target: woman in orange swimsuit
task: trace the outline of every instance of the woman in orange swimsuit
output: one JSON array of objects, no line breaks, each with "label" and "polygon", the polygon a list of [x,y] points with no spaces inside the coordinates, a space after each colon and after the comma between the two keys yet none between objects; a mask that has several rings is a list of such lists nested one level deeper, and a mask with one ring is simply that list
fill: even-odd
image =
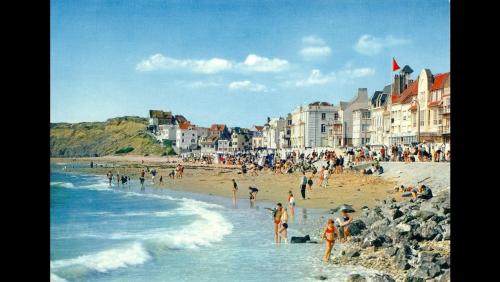
[{"label": "woman in orange swimsuit", "polygon": [[323,234],[323,239],[327,240],[326,241],[326,249],[323,261],[328,262],[330,259],[331,253],[334,243],[334,235],[335,229],[334,222],[332,219],[328,219],[327,224],[327,226]]}]

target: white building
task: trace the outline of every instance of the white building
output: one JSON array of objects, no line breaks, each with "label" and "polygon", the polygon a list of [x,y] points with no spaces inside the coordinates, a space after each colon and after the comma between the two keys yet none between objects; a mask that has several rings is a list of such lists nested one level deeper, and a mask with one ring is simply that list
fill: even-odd
[{"label": "white building", "polygon": [[340,102],[340,107],[342,111],[343,117],[344,142],[344,146],[348,146],[352,145],[353,131],[353,111],[362,108],[368,108],[370,104],[370,100],[369,100],[366,88],[359,88],[357,94],[351,101],[347,102]]},{"label": "white building", "polygon": [[192,126],[189,122],[185,122],[181,124],[180,124],[177,130],[176,135],[176,147],[181,150],[192,150],[197,148],[198,144],[198,138],[197,131],[194,126]]},{"label": "white building", "polygon": [[356,147],[362,146],[366,145],[370,143],[370,123],[371,125],[370,110],[367,108],[361,108],[353,110],[352,115],[353,118],[352,123],[353,132],[352,135],[352,145]]},{"label": "white building", "polygon": [[166,140],[171,141],[174,146],[176,142],[176,137],[178,126],[179,125],[169,124],[163,124],[158,126],[158,130],[155,136],[156,136],[157,140],[161,141],[162,142]]},{"label": "white building", "polygon": [[292,148],[299,149],[322,147],[327,147],[333,143],[329,138],[329,134],[328,130],[334,122],[336,116],[338,120],[339,109],[331,104],[326,102],[315,102],[305,106],[298,106],[291,114],[291,121],[292,119],[290,139]]},{"label": "white building", "polygon": [[375,91],[375,92],[371,99],[370,111],[371,115],[370,134],[370,145],[389,145],[390,119],[390,113],[387,107],[388,101],[391,91],[391,84],[389,84],[381,91]]},{"label": "white building", "polygon": [[218,141],[217,152],[221,152],[226,153],[230,152],[231,148],[231,144],[230,146],[231,141],[229,140],[223,139],[219,139]]},{"label": "white building", "polygon": [[264,126],[263,133],[263,146],[269,149],[280,149],[280,132],[284,132],[286,124],[286,120],[284,118],[280,117],[278,118],[271,118],[269,122]]}]

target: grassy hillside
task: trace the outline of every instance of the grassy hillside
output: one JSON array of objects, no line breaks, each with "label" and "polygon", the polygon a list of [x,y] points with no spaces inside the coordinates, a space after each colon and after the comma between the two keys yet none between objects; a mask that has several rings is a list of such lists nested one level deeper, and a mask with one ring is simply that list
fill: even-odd
[{"label": "grassy hillside", "polygon": [[148,123],[147,119],[138,117],[119,117],[110,119],[105,122],[85,122],[72,124],[66,123],[52,123],[50,126],[50,148],[52,157],[85,157],[97,155],[100,156],[115,154],[117,151],[128,152],[127,154],[142,155],[146,154],[155,155],[161,155],[165,150],[156,140],[144,131]]}]

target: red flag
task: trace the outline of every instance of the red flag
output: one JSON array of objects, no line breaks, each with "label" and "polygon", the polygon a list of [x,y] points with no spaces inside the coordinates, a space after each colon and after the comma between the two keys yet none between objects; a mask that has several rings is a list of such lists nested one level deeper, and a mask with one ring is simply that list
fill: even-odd
[{"label": "red flag", "polygon": [[400,68],[395,59],[393,57],[392,64],[392,71],[396,71],[396,70],[400,69]]}]

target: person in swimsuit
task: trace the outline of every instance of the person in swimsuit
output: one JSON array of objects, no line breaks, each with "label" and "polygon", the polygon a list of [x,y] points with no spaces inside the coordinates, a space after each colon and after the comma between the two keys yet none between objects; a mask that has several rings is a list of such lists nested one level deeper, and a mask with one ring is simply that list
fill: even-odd
[{"label": "person in swimsuit", "polygon": [[282,209],[282,205],[281,203],[277,203],[277,207],[273,210],[273,220],[274,224],[275,240],[276,243],[279,243],[279,234],[278,232],[281,221]]},{"label": "person in swimsuit", "polygon": [[332,219],[328,219],[327,224],[327,226],[324,231],[322,238],[325,239],[326,247],[325,254],[323,260],[323,261],[327,262],[330,260],[331,252],[332,249],[334,244],[334,235],[335,229],[334,222]]},{"label": "person in swimsuit", "polygon": [[287,237],[288,219],[288,215],[285,207],[282,207],[282,211],[280,221],[281,219],[281,223],[279,229],[279,239],[280,243],[282,238],[283,238],[285,243],[287,243]]},{"label": "person in swimsuit", "polygon": [[111,171],[108,171],[107,176],[109,183],[109,187],[111,187],[113,175]]},{"label": "person in swimsuit", "polygon": [[349,234],[349,224],[352,222],[353,218],[345,211],[341,211],[342,217],[341,221],[340,226],[343,227],[343,242],[347,242],[347,238]]},{"label": "person in swimsuit", "polygon": [[162,185],[163,179],[162,175],[160,175],[159,182],[160,185]]},{"label": "person in swimsuit", "polygon": [[144,190],[145,172],[143,169],[141,172],[140,180],[141,186],[141,190]]},{"label": "person in swimsuit", "polygon": [[236,193],[238,189],[238,186],[235,180],[236,179],[232,179],[233,187],[232,191],[233,193],[233,201],[236,201]]},{"label": "person in swimsuit", "polygon": [[313,183],[312,176],[310,177],[309,178],[307,182],[308,186],[308,191],[311,192],[312,192],[312,187]]},{"label": "person in swimsuit", "polygon": [[250,201],[254,201],[255,203],[256,199],[256,196],[259,190],[257,188],[253,187],[249,187]]}]

